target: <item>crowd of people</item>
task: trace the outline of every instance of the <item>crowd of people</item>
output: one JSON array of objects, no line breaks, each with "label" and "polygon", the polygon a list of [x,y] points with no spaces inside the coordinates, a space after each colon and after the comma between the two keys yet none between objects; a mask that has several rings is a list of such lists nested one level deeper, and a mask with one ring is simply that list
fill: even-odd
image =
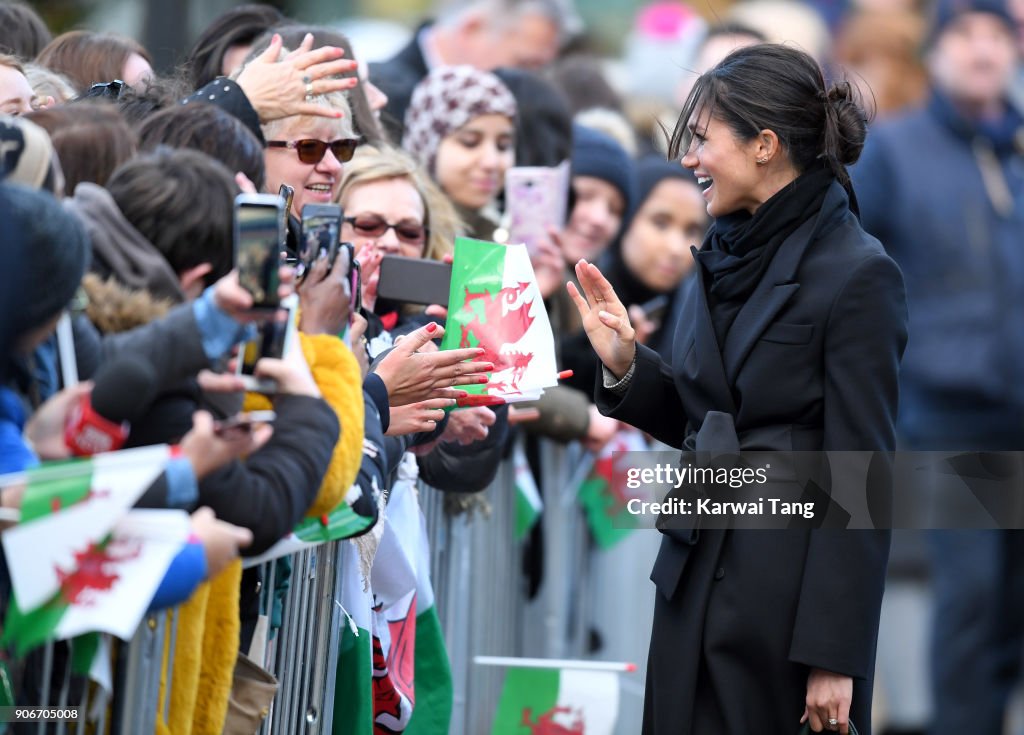
[{"label": "crowd of people", "polygon": [[[791,449],[1017,450],[1024,440],[1024,249],[1024,116],[1024,5],[1000,0],[850,3],[749,0],[724,6],[711,25],[682,3],[654,3],[640,11],[618,67],[593,56],[561,0],[464,0],[445,4],[392,59],[366,64],[339,27],[309,26],[267,5],[238,5],[212,21],[175,70],[153,70],[150,53],[132,38],[81,29],[54,35],[31,7],[16,0],[0,4],[0,239],[9,267],[0,270],[0,475],[70,457],[62,419],[118,361],[143,356],[154,370],[155,397],[132,423],[126,447],[173,443],[181,448],[138,507],[183,509],[191,515],[192,536],[154,598],[154,609],[189,603],[207,581],[239,632],[217,656],[227,671],[201,673],[220,682],[250,646],[261,610],[261,573],[236,559],[263,554],[299,524],[350,499],[356,512],[383,524],[390,490],[401,472],[450,497],[452,513],[472,508],[519,436],[536,471],[538,441],[576,442],[596,456],[632,424],[677,448],[717,410],[739,415],[738,432],[784,422],[826,437]],[[745,718],[754,709],[797,732],[805,691],[811,728],[870,731],[873,675],[889,733],[1000,733],[1020,670],[1024,623],[1024,565],[1019,531],[945,531],[916,535],[877,536],[823,551],[810,536],[762,549],[743,537],[685,551],[654,570],[660,594],[650,676],[666,688],[649,697],[644,732],[727,732],[768,725]],[[456,236],[506,242],[510,231],[506,174],[516,166],[555,168],[569,161],[566,217],[530,248],[536,283],[552,324],[559,367],[573,373],[533,403],[450,409],[493,369],[475,348],[439,351],[446,310],[377,295],[385,256],[450,262]],[[769,266],[742,269],[761,256],[753,230],[773,256],[804,220],[785,207],[857,221],[860,247],[882,246],[864,283],[826,282],[851,298],[835,339],[779,323],[768,371],[748,383],[739,367],[703,399],[699,356],[672,353],[694,330],[693,299],[711,293],[708,337],[729,354],[729,328]],[[779,687],[735,703],[724,693],[737,673],[709,652],[686,676],[673,673],[685,651],[731,631],[686,615],[691,598],[675,592],[684,565],[718,573],[722,549],[762,560],[728,576],[737,598],[762,594],[773,555],[834,560],[855,594],[839,615],[855,651],[828,640],[828,612],[790,590],[808,617],[796,624],[783,604],[750,628],[793,625],[793,639],[774,640],[759,671]],[[256,395],[234,370],[238,347],[274,319],[240,283],[235,253],[235,197],[293,190],[277,280],[281,300],[298,299],[297,333],[282,357],[260,359],[254,374],[275,390]],[[345,213],[338,231],[360,265],[360,287],[324,253],[295,268],[303,210],[336,202]],[[877,623],[887,559],[890,589],[934,588],[933,606]],[[229,716],[229,687],[197,698],[182,719],[219,733]],[[747,171],[722,143],[745,126],[778,134]],[[38,691],[42,669],[32,656],[9,663],[17,702]],[[799,91],[744,75],[744,62],[791,77],[824,68]],[[274,410],[273,425],[226,431],[218,424],[241,410]],[[700,389],[671,398],[658,392],[659,363]],[[919,629],[933,618],[930,652],[899,634],[887,649],[887,625]],[[782,187],[815,176],[800,197],[755,214]],[[823,373],[788,358],[787,345],[822,350]],[[841,259],[821,265],[821,279],[844,279],[857,268]],[[1,505],[17,512],[24,489],[8,486]],[[7,568],[0,579],[0,608],[11,604]],[[748,208],[758,227],[727,218]],[[808,276],[800,299],[825,288]],[[757,200],[727,200],[732,185]],[[362,541],[362,559],[372,565],[373,541]],[[902,344],[904,284],[909,338]],[[769,192],[753,176],[784,182]],[[847,348],[874,339],[885,348]],[[700,605],[724,605],[708,591]],[[780,709],[796,691],[797,710]],[[797,112],[824,111],[808,123]]]}]

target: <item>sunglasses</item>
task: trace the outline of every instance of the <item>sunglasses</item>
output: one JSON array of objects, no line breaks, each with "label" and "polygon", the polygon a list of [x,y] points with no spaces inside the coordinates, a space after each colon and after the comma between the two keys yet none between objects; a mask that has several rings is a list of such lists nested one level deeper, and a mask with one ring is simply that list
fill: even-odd
[{"label": "sunglasses", "polygon": [[324,157],[329,147],[335,158],[340,162],[347,162],[351,160],[357,147],[362,142],[360,138],[346,138],[327,142],[316,139],[305,139],[294,141],[284,141],[274,140],[267,143],[268,147],[277,148],[289,148],[295,150],[300,161],[307,164],[318,164]]},{"label": "sunglasses", "polygon": [[128,86],[124,81],[117,79],[106,83],[93,83],[85,93],[81,95],[81,98],[96,98],[112,100],[120,100]]},{"label": "sunglasses", "polygon": [[388,223],[384,218],[373,214],[365,214],[351,217],[345,217],[344,221],[352,225],[355,230],[362,235],[376,238],[381,237],[390,229],[394,229],[396,235],[399,240],[408,244],[421,245],[425,242],[429,231],[424,225],[413,222]]}]

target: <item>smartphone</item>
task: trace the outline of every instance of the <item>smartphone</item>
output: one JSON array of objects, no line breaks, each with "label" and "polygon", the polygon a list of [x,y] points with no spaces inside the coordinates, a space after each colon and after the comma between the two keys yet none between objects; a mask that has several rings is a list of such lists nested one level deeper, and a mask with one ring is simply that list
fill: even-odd
[{"label": "smartphone", "polygon": [[448,307],[452,265],[433,260],[395,256],[383,256],[379,268],[378,297],[399,302],[426,305],[437,304]]},{"label": "smartphone", "polygon": [[[350,305],[351,309],[350,314],[362,313],[361,289],[362,285],[361,266],[358,260],[353,258],[351,266],[351,271],[349,279],[350,289]],[[343,243],[343,245],[352,245],[349,243]]]},{"label": "smartphone", "polygon": [[340,233],[342,217],[342,208],[336,204],[309,204],[303,207],[301,233],[298,252],[299,262],[303,264],[303,270],[308,272],[317,258],[324,256],[334,259],[340,239]]},{"label": "smartphone", "polygon": [[214,433],[221,434],[231,430],[248,431],[252,429],[253,425],[263,423],[272,423],[276,418],[276,412],[269,410],[259,411],[241,412],[225,419],[214,422]]},{"label": "smartphone", "polygon": [[285,234],[284,203],[279,196],[268,194],[239,194],[235,200],[234,227],[234,255],[240,283],[252,296],[255,310],[271,310],[279,307],[279,271],[281,247]]},{"label": "smartphone", "polygon": [[281,184],[279,188],[279,195],[282,199],[284,204],[284,215],[286,219],[291,213],[294,197],[294,188],[287,184]]},{"label": "smartphone", "polygon": [[241,377],[247,391],[263,393],[276,393],[276,384],[271,381],[255,377],[255,366],[260,359],[267,357],[278,359],[283,358],[297,328],[297,299],[293,293],[270,318],[256,325],[258,334],[255,339],[242,343],[239,348],[236,373]]},{"label": "smartphone", "polygon": [[505,192],[509,237],[507,241],[511,244],[524,243],[531,254],[535,252],[537,241],[548,238],[548,228],[562,229],[566,221],[570,173],[568,161],[557,167],[512,167],[506,173]]},{"label": "smartphone", "polygon": [[639,306],[647,319],[653,322],[661,323],[668,308],[669,300],[667,295],[662,294],[653,298]]}]

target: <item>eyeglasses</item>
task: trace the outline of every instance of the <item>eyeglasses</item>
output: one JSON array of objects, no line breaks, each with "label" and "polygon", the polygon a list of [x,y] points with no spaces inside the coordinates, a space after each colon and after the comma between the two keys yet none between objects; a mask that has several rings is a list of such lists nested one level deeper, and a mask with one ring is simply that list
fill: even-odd
[{"label": "eyeglasses", "polygon": [[320,163],[329,147],[338,162],[347,162],[351,160],[357,147],[363,141],[359,138],[346,138],[327,142],[316,139],[305,139],[294,141],[284,141],[274,140],[267,143],[268,147],[287,148],[296,150],[299,160],[304,163],[314,165]]},{"label": "eyeglasses", "polygon": [[408,244],[417,245],[423,245],[428,235],[429,229],[423,225],[415,222],[407,221],[396,223],[389,223],[383,218],[378,215],[370,214],[349,217],[345,217],[344,221],[352,225],[355,230],[365,236],[377,238],[382,236],[390,229],[394,229],[396,235],[399,240]]},{"label": "eyeglasses", "polygon": [[119,79],[114,80],[106,83],[95,83],[80,97],[85,98],[95,98],[115,100],[120,100],[128,86],[125,82]]}]

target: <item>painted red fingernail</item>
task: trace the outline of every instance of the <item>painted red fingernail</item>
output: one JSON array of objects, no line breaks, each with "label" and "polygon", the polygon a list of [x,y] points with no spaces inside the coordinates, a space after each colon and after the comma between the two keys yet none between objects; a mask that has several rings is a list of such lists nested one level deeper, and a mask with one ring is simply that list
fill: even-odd
[{"label": "painted red fingernail", "polygon": [[437,328],[437,324],[433,322],[430,322],[426,327],[426,331],[431,334],[435,332]]},{"label": "painted red fingernail", "polygon": [[488,362],[483,366],[482,370],[486,372],[490,372],[494,370],[496,366],[492,363]]},{"label": "painted red fingernail", "polygon": [[321,514],[320,520],[321,524],[325,527],[329,525],[329,518],[327,514],[323,514],[322,516]]},{"label": "painted red fingernail", "polygon": [[474,381],[478,384],[485,384],[490,381],[488,376],[480,376]]}]

